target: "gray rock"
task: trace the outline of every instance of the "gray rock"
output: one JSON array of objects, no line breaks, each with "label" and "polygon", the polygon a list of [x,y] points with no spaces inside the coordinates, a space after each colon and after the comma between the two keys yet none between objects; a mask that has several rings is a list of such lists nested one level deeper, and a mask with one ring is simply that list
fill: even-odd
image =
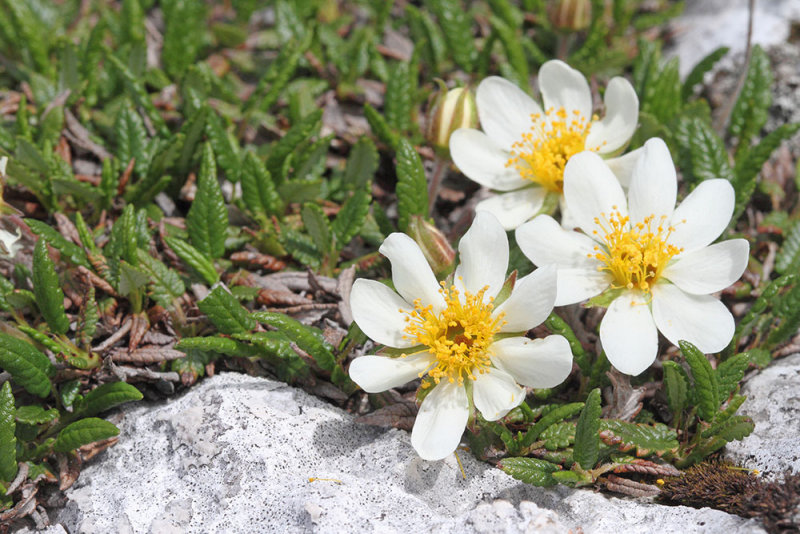
[{"label": "gray rock", "polygon": [[793,356],[777,360],[745,384],[741,392],[749,397],[740,409],[740,413],[751,416],[755,424],[755,431],[742,441],[734,442],[726,446],[726,456],[730,459],[750,468],[757,469],[769,477],[774,477],[788,470],[797,474],[800,470],[800,400],[800,353]]},{"label": "gray rock", "polygon": [[[720,46],[730,47],[731,53],[744,52],[747,40],[748,18],[748,0],[687,0],[684,12],[674,21],[675,33],[675,43],[667,54],[680,57],[680,72],[683,77],[704,57]],[[759,0],[755,4],[752,41],[765,47],[785,42],[789,36],[792,21],[800,21],[800,3],[795,0]]]},{"label": "gray rock", "polygon": [[53,518],[72,533],[129,532],[409,532],[564,532],[581,527],[585,533],[621,530],[631,533],[659,530],[682,532],[760,532],[759,524],[714,510],[664,506],[563,487],[544,489],[522,484],[489,465],[461,452],[466,478],[462,478],[455,456],[436,463],[420,460],[410,445],[408,433],[355,424],[352,416],[285,384],[236,374],[220,374],[201,383],[182,396],[164,403],[137,406],[124,411],[119,444],[84,469],[76,485],[67,492],[68,504]]}]

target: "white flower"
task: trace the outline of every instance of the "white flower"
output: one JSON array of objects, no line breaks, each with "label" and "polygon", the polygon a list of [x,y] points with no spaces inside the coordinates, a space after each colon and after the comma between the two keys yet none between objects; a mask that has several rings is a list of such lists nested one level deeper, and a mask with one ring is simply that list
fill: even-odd
[{"label": "white flower", "polygon": [[[638,98],[631,84],[622,77],[614,77],[608,84],[604,98],[606,116],[601,120],[592,114],[592,97],[588,83],[582,74],[561,61],[553,60],[544,64],[539,71],[538,78],[544,109],[513,83],[500,77],[489,77],[479,84],[476,97],[479,118],[483,131],[475,129],[459,129],[450,137],[450,150],[454,163],[466,176],[482,185],[503,193],[478,203],[476,210],[492,212],[508,231],[514,229],[540,211],[548,194],[562,198],[564,166],[570,157],[585,150],[593,151],[606,158],[619,154],[630,140],[638,122]],[[635,152],[607,162],[627,185],[626,171],[636,156]]]},{"label": "white flower", "polygon": [[557,335],[534,340],[518,335],[543,322],[551,312],[555,298],[555,268],[539,269],[518,281],[506,300],[494,307],[493,301],[504,284],[509,255],[507,237],[499,222],[489,213],[478,213],[471,227],[459,244],[460,262],[451,287],[440,286],[417,244],[405,234],[393,233],[383,243],[379,251],[391,261],[394,290],[377,281],[361,279],[355,281],[349,298],[353,316],[359,327],[376,342],[406,351],[404,355],[396,358],[374,355],[363,356],[353,360],[349,370],[351,378],[367,392],[375,393],[399,386],[427,373],[434,386],[422,402],[411,436],[412,445],[424,460],[443,459],[457,448],[470,413],[470,393],[475,406],[487,420],[498,420],[524,400],[526,391],[517,384],[538,388],[553,387],[566,379],[572,369],[572,355],[567,340]]},{"label": "white flower", "polygon": [[16,254],[23,246],[20,241],[21,239],[21,234],[19,229],[16,230],[16,234],[12,234],[4,230],[0,229],[0,257],[13,258]]},{"label": "white flower", "polygon": [[4,177],[5,176],[8,159],[7,157],[3,156],[4,157],[0,157],[0,178]]},{"label": "white flower", "polygon": [[734,209],[734,190],[728,181],[719,179],[702,181],[675,209],[677,190],[676,172],[667,147],[661,139],[651,139],[645,145],[633,173],[627,199],[618,181],[597,155],[589,152],[575,156],[566,167],[564,188],[567,206],[583,233],[565,230],[549,216],[539,216],[518,228],[516,238],[523,252],[537,265],[556,265],[558,269],[557,306],[575,303],[613,289],[619,293],[610,304],[600,327],[600,339],[609,361],[625,374],[636,375],[647,369],[657,356],[659,330],[673,345],[685,339],[707,353],[719,352],[728,344],[734,332],[734,320],[727,307],[711,294],[726,288],[740,278],[748,262],[750,245],[742,238],[711,244],[727,227]]}]

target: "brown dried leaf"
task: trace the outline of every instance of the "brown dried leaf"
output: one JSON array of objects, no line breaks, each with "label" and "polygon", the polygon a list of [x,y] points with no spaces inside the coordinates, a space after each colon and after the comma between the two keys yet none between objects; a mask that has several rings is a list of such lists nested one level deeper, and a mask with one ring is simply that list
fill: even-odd
[{"label": "brown dried leaf", "polygon": [[111,358],[116,363],[135,363],[145,365],[184,358],[187,354],[169,347],[155,345],[142,346],[130,352],[125,348],[118,348],[111,352]]},{"label": "brown dried leaf", "polygon": [[234,253],[230,257],[231,261],[238,264],[243,264],[248,267],[254,268],[258,267],[272,271],[281,271],[286,267],[286,263],[268,254],[264,254],[256,251],[239,251]]},{"label": "brown dried leaf", "polygon": [[103,160],[111,157],[111,154],[103,147],[91,140],[90,133],[85,127],[84,128],[70,110],[66,109],[64,113],[67,130],[64,133],[74,145],[78,146],[97,156],[98,159]]},{"label": "brown dried leaf", "polygon": [[261,289],[258,294],[257,298],[257,302],[266,306],[287,306],[303,305],[311,303],[308,299],[290,291],[270,289]]},{"label": "brown dried leaf", "polygon": [[660,464],[650,461],[642,459],[635,459],[633,463],[620,466],[614,469],[614,473],[620,473],[631,472],[651,475],[656,476],[679,476],[682,472],[670,464]]},{"label": "brown dried leaf", "polygon": [[612,370],[606,373],[611,382],[613,390],[608,412],[604,417],[615,419],[619,419],[625,421],[632,421],[635,416],[640,412],[643,406],[642,401],[646,394],[646,388],[632,388],[629,377],[612,368]]},{"label": "brown dried leaf", "polygon": [[12,508],[1,513],[0,514],[0,526],[8,524],[13,520],[23,518],[30,514],[35,510],[37,502],[35,498],[39,488],[33,485],[26,485],[23,489],[23,498]]},{"label": "brown dried leaf", "polygon": [[142,339],[144,335],[148,330],[150,326],[147,314],[142,312],[137,314],[132,314],[131,318],[132,322],[130,335],[129,338],[129,350],[135,351]]},{"label": "brown dried leaf", "polygon": [[101,452],[114,445],[116,445],[119,439],[118,437],[113,437],[108,439],[91,443],[83,446],[78,449],[78,452],[83,462],[88,461]]},{"label": "brown dried leaf", "polygon": [[71,487],[75,482],[80,474],[82,462],[79,456],[68,454],[58,454],[59,480],[60,480],[59,489],[63,491]]},{"label": "brown dried leaf", "polygon": [[609,474],[605,482],[608,489],[615,492],[620,493],[634,497],[652,497],[660,494],[661,490],[657,486],[638,482]]}]

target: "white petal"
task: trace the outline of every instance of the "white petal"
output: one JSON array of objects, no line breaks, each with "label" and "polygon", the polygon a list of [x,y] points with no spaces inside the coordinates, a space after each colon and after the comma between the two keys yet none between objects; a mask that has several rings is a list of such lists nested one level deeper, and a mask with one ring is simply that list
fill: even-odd
[{"label": "white petal", "polygon": [[634,169],[638,160],[644,151],[644,147],[640,147],[619,157],[604,160],[624,188],[628,188],[631,182]]},{"label": "white petal", "polygon": [[634,376],[643,372],[654,362],[658,351],[658,336],[653,317],[642,294],[634,291],[627,291],[614,300],[609,307],[601,323],[599,332],[602,346],[610,363],[620,371],[626,374]]},{"label": "white petal", "polygon": [[714,244],[707,247],[679,255],[663,272],[663,276],[685,291],[692,294],[708,294],[716,292],[728,287],[740,278],[746,267],[749,259],[749,243],[744,239],[734,239]]},{"label": "white petal", "polygon": [[356,358],[350,365],[349,372],[351,379],[365,391],[369,393],[378,393],[402,385],[415,379],[432,366],[434,358],[430,353],[425,352],[404,357],[391,358],[382,356],[369,355]]},{"label": "white petal", "polygon": [[510,296],[493,312],[494,316],[503,312],[505,323],[499,332],[524,332],[542,323],[552,312],[556,296],[556,268],[552,264],[535,270],[530,274],[518,280]]},{"label": "white petal", "polygon": [[735,196],[734,189],[728,181],[723,179],[714,179],[701,182],[683,201],[675,210],[671,225],[675,228],[669,239],[669,243],[683,248],[685,252],[698,249],[707,246],[715,240],[729,224],[735,206]]},{"label": "white petal", "polygon": [[677,192],[677,176],[668,147],[661,138],[652,138],[645,143],[643,152],[635,166],[628,194],[628,207],[632,224],[643,222],[649,217],[653,217],[653,227],[661,225],[667,227],[675,207]]},{"label": "white petal", "polygon": [[469,414],[469,406],[465,388],[457,384],[441,381],[427,396],[420,407],[411,435],[411,443],[421,458],[431,461],[442,459],[455,451],[461,439]]},{"label": "white petal", "polygon": [[555,306],[563,306],[580,302],[600,294],[611,286],[612,278],[608,272],[604,271],[599,271],[595,268],[559,268],[557,280],[557,294],[555,302]]},{"label": "white petal", "polygon": [[659,330],[672,344],[677,345],[679,340],[689,341],[704,353],[717,353],[727,346],[734,334],[734,318],[722,302],[710,295],[689,295],[673,284],[664,283],[655,285],[652,290],[653,298],[652,305],[654,319]]},{"label": "white petal", "polygon": [[528,132],[533,124],[531,115],[542,114],[541,108],[534,100],[515,84],[503,78],[494,76],[484,79],[479,85],[476,92],[476,102],[480,123],[483,130],[504,150],[510,150],[512,144],[521,140],[522,134]]},{"label": "white petal", "polygon": [[516,240],[521,250],[535,265],[540,266],[555,264],[560,268],[565,267],[579,267],[594,268],[597,262],[589,257],[595,253],[594,248],[598,244],[583,234],[562,228],[553,218],[547,215],[541,215],[517,228],[515,234]]},{"label": "white petal", "polygon": [[639,102],[635,91],[630,83],[625,79],[618,76],[609,80],[604,97],[605,115],[602,121],[593,122],[586,140],[587,149],[599,148],[598,154],[613,154],[625,146],[632,137],[637,125]]},{"label": "white petal", "polygon": [[484,295],[486,301],[491,297],[496,296],[505,281],[509,257],[509,246],[505,231],[497,219],[489,212],[477,212],[470,228],[461,239],[458,247],[459,253],[459,265],[456,270],[455,275],[456,279],[463,278],[463,287],[473,295],[488,285],[489,287]]},{"label": "white petal", "polygon": [[592,112],[592,99],[589,85],[584,75],[577,70],[570,67],[562,61],[556,60],[551,60],[542,65],[538,73],[538,82],[545,110],[564,108],[569,114],[576,109],[586,120],[590,119]]},{"label": "white petal", "polygon": [[504,229],[508,231],[513,230],[539,212],[544,202],[547,191],[540,187],[532,186],[491,197],[478,203],[475,208],[476,211],[486,211],[492,213],[500,222]]},{"label": "white petal", "polygon": [[559,199],[559,207],[560,213],[561,225],[565,230],[570,231],[574,230],[578,228],[578,221],[574,218],[565,201],[563,194]]},{"label": "white petal", "polygon": [[515,337],[502,339],[492,344],[491,349],[494,353],[492,361],[495,366],[507,372],[520,384],[535,388],[550,388],[562,383],[569,375],[572,369],[572,352],[566,339],[559,335],[552,335],[542,339],[536,339],[532,340],[524,337]]},{"label": "white petal", "polygon": [[473,403],[487,421],[494,421],[503,417],[512,409],[521,404],[525,397],[524,389],[519,386],[509,374],[499,369],[488,368],[484,373],[479,373],[473,383]]},{"label": "white petal", "polygon": [[412,340],[404,338],[407,314],[413,307],[388,287],[380,282],[364,279],[358,279],[353,284],[350,296],[350,304],[354,320],[365,334],[376,342],[392,347],[401,348],[406,348],[415,344]]},{"label": "white petal", "polygon": [[392,267],[392,282],[398,293],[409,303],[413,303],[416,299],[420,299],[423,306],[432,305],[437,312],[444,308],[445,304],[443,297],[439,291],[440,286],[430,266],[424,256],[418,244],[406,234],[396,232],[389,235],[379,249],[379,252],[390,260]]},{"label": "white petal", "polygon": [[517,189],[531,184],[531,182],[520,177],[519,171],[512,167],[505,167],[510,157],[509,152],[502,149],[484,133],[479,130],[466,128],[461,128],[452,133],[449,144],[450,148],[450,153],[454,163],[462,173],[474,181],[489,188],[501,191],[507,191]]},{"label": "white petal", "polygon": [[627,215],[627,205],[624,193],[619,182],[599,155],[586,151],[573,156],[567,163],[564,174],[564,194],[568,208],[581,229],[589,236],[594,236],[593,232],[600,230],[598,222],[606,219],[614,212],[619,212],[621,216]]}]

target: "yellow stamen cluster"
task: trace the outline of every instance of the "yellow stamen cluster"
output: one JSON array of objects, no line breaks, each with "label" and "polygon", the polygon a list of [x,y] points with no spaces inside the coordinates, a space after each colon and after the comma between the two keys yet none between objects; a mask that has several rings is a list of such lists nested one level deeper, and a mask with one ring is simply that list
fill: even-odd
[{"label": "yellow stamen cluster", "polygon": [[406,337],[418,344],[426,346],[428,351],[437,359],[434,366],[427,374],[438,384],[443,377],[451,383],[462,385],[466,377],[474,381],[477,374],[483,373],[491,365],[489,350],[493,337],[503,325],[502,313],[492,318],[493,303],[483,303],[483,298],[488,285],[474,295],[464,290],[463,298],[456,286],[451,286],[448,291],[443,281],[439,291],[445,299],[446,307],[437,314],[430,305],[423,307],[419,299],[414,302],[414,308],[407,316]]},{"label": "yellow stamen cluster", "polygon": [[601,232],[593,231],[596,240],[604,242],[604,247],[594,246],[596,253],[588,255],[604,263],[597,269],[601,271],[607,271],[612,275],[614,287],[619,288],[638,289],[647,293],[658,280],[671,258],[683,250],[666,242],[675,228],[671,226],[665,227],[666,216],[661,216],[657,223],[654,215],[647,217],[644,221],[631,226],[629,217],[621,215],[617,210],[609,216],[603,215],[604,220],[595,217],[595,223],[601,227]]},{"label": "yellow stamen cluster", "polygon": [[[597,151],[599,147],[586,147],[585,143],[592,124],[576,110],[570,114],[562,107],[548,109],[544,116],[537,114],[531,114],[532,125],[531,131],[523,134],[522,139],[512,145],[511,156],[505,166],[516,168],[522,178],[533,181],[548,190],[559,193],[563,193],[563,174],[566,163],[574,155],[587,149]],[[598,116],[593,116],[591,120],[597,120]]]}]

